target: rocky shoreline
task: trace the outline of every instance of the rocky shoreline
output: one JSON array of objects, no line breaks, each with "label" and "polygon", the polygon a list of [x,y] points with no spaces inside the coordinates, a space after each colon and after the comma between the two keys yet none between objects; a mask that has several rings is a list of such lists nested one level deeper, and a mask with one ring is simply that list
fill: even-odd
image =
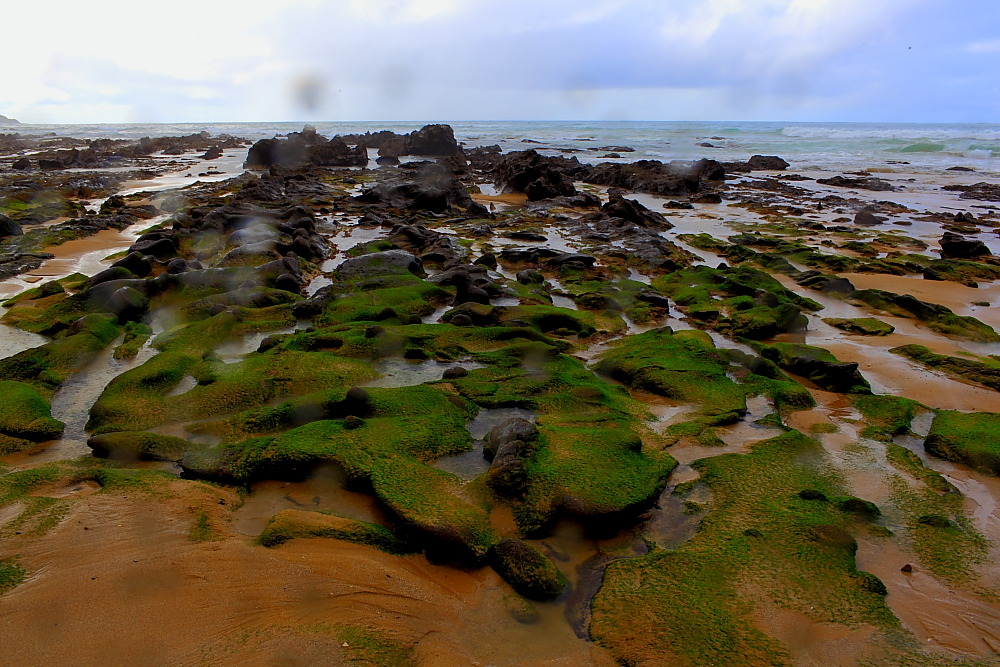
[{"label": "rocky shoreline", "polygon": [[[990,661],[998,656],[1000,501],[1000,345],[997,183],[957,171],[919,182],[909,175],[793,173],[780,157],[752,155],[743,163],[710,160],[583,163],[576,158],[460,145],[448,125],[431,125],[403,136],[388,131],[328,138],[312,129],[254,143],[204,134],[130,142],[0,136],[0,277],[9,279],[3,325],[41,338],[0,358],[6,420],[0,427],[0,505],[7,601],[26,609],[56,590],[34,571],[56,569],[75,517],[100,499],[128,515],[139,501],[191,525],[188,541],[234,551],[244,564],[309,549],[365,555],[381,567],[441,566],[423,588],[462,572],[478,577],[483,619],[499,620],[498,637],[553,630],[542,618],[560,618],[559,649],[589,664],[803,664],[824,651],[845,661]],[[445,624],[452,603],[440,600],[419,614],[336,625],[318,644],[350,661],[387,651],[406,664],[445,654],[495,661],[504,649],[462,638]],[[232,527],[260,484],[304,485],[323,469],[338,470],[340,492],[378,511],[277,504],[251,542]],[[43,271],[58,244],[112,229],[131,234],[94,272]],[[104,358],[125,364],[85,400],[86,425],[65,425],[59,401]],[[193,172],[225,156],[241,156],[246,173]],[[954,597],[913,614],[913,590],[932,597],[946,587]],[[516,658],[529,665],[554,660],[543,641]],[[356,613],[362,599],[347,593],[325,613]],[[189,168],[191,176],[176,190],[148,185]],[[816,639],[805,647],[791,635],[804,624]],[[76,485],[95,495],[53,494]]]}]

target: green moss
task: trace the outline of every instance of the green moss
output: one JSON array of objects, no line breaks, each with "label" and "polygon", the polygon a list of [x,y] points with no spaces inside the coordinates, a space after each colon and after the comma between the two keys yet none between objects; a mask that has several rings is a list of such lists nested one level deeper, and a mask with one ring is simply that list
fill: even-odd
[{"label": "green moss", "polygon": [[123,340],[114,350],[113,355],[115,359],[130,359],[135,357],[152,335],[152,330],[148,325],[138,322],[131,321],[126,323]]},{"label": "green moss", "polygon": [[980,383],[993,389],[1000,391],[1000,359],[993,357],[982,357],[969,355],[969,358],[936,354],[924,346],[911,344],[893,348],[888,351],[916,361],[927,367],[967,380]]},{"label": "green moss", "polygon": [[23,383],[12,381],[0,381],[0,435],[6,436],[0,443],[0,452],[4,453],[31,447],[35,443],[59,437],[64,428],[64,424],[52,418],[49,403],[31,387]]},{"label": "green moss", "polygon": [[868,577],[856,570],[854,555],[856,545],[850,533],[851,520],[830,503],[818,503],[798,497],[800,489],[815,489],[827,497],[844,496],[840,482],[826,471],[821,446],[796,431],[752,445],[748,454],[728,454],[698,461],[693,464],[713,494],[711,508],[694,537],[674,551],[655,550],[646,556],[614,562],[606,570],[604,583],[593,602],[592,633],[596,641],[609,648],[619,661],[636,664],[652,660],[693,664],[767,664],[788,662],[789,657],[782,647],[761,633],[750,619],[758,604],[786,607],[818,621],[856,626],[865,623],[885,632],[897,632],[897,622]]},{"label": "green moss", "polygon": [[756,343],[751,344],[762,356],[788,372],[805,377],[823,389],[843,393],[871,394],[870,385],[857,369],[857,364],[841,362],[828,351],[822,348],[801,344],[779,342],[770,344]]},{"label": "green moss", "polygon": [[124,431],[95,435],[89,439],[88,444],[95,453],[102,456],[112,456],[118,458],[178,461],[183,457],[184,453],[194,446],[185,439],[173,436],[139,431]]},{"label": "green moss", "polygon": [[813,434],[825,434],[838,432],[839,428],[836,424],[829,422],[821,422],[810,425],[809,431]]},{"label": "green moss", "polygon": [[22,583],[26,575],[26,570],[16,560],[10,559],[0,561],[0,594],[4,593],[14,588],[21,583]]},{"label": "green moss", "polygon": [[530,599],[547,600],[556,598],[565,587],[565,578],[552,561],[532,546],[519,540],[509,538],[500,541],[491,550],[490,559],[494,568],[518,593]]},{"label": "green moss", "polygon": [[727,376],[728,362],[716,349],[708,337],[691,332],[674,333],[667,327],[626,338],[614,344],[613,348],[601,356],[596,370],[631,386],[672,399],[696,404],[700,414],[717,418],[719,423],[737,421],[746,411],[745,391]]},{"label": "green moss", "polygon": [[940,411],[936,415],[924,444],[929,453],[947,460],[968,465],[985,474],[996,476],[1000,476],[1000,414],[984,412],[974,413],[965,413],[954,411]]},{"label": "green moss", "polygon": [[189,531],[188,536],[189,540],[196,542],[213,541],[221,539],[220,535],[211,525],[208,515],[203,510],[199,509],[195,511],[194,521]]},{"label": "green moss", "polygon": [[411,667],[418,664],[412,648],[408,645],[386,633],[364,627],[352,625],[338,625],[336,629],[337,638],[342,642],[346,658],[351,664],[368,665],[377,665],[381,667]]},{"label": "green moss", "polygon": [[386,528],[370,523],[314,512],[295,510],[282,510],[270,520],[258,539],[259,543],[266,547],[274,547],[292,539],[303,538],[325,538],[342,540],[372,546],[388,553],[401,554],[410,552],[412,548]]},{"label": "green moss", "polygon": [[330,461],[344,469],[353,483],[367,485],[398,519],[400,526],[414,534],[421,545],[445,558],[480,563],[497,539],[484,510],[462,499],[460,478],[424,464],[439,457],[471,450],[471,437],[464,426],[474,411],[462,400],[427,385],[387,389],[369,389],[370,413],[350,429],[340,420],[318,420],[274,437],[256,438],[193,454],[182,463],[189,472],[243,482],[305,473],[319,462]]},{"label": "green moss", "polygon": [[851,299],[897,316],[914,318],[926,324],[930,330],[982,342],[1000,342],[1000,336],[989,326],[971,316],[959,316],[944,306],[920,301],[908,295],[899,295],[881,290],[870,289],[854,291],[850,296]]},{"label": "green moss", "polygon": [[887,459],[896,469],[922,482],[930,489],[939,493],[957,493],[956,489],[940,474],[926,466],[917,454],[902,446],[889,442],[886,447]]},{"label": "green moss", "polygon": [[917,411],[923,407],[919,402],[909,399],[887,395],[869,395],[856,397],[853,402],[871,430],[867,436],[879,440],[891,440],[891,436],[909,433],[911,423]]},{"label": "green moss", "polygon": [[882,336],[894,333],[895,327],[875,318],[824,318],[823,322],[836,328],[852,333],[870,336]]}]

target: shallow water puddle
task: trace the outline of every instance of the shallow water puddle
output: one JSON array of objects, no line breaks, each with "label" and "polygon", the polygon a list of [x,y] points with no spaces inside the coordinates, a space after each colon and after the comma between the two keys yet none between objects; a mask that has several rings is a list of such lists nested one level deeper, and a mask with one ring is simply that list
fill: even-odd
[{"label": "shallow water puddle", "polygon": [[385,524],[385,517],[372,496],[345,489],[346,475],[338,467],[331,465],[319,466],[308,479],[302,482],[263,481],[251,485],[249,497],[233,512],[231,525],[234,531],[244,535],[253,536],[259,535],[273,516],[282,510],[293,509],[323,512],[358,520],[379,524]]},{"label": "shallow water puddle", "polygon": [[490,462],[483,457],[483,446],[481,440],[495,427],[512,418],[522,418],[532,422],[536,420],[538,414],[533,411],[515,407],[509,408],[481,409],[475,418],[466,425],[474,440],[472,451],[439,459],[432,464],[435,468],[449,472],[465,480],[471,480],[490,469]]},{"label": "shallow water puddle", "polygon": [[440,380],[444,371],[453,367],[460,367],[470,370],[485,367],[480,363],[472,361],[442,362],[434,360],[409,360],[397,358],[388,358],[371,363],[372,368],[379,373],[380,377],[363,384],[364,387],[378,387],[391,388],[418,385],[427,382]]},{"label": "shallow water puddle", "polygon": [[113,349],[122,342],[120,336],[90,364],[69,377],[54,394],[51,401],[51,416],[65,423],[65,429],[61,438],[44,443],[32,450],[8,455],[2,459],[10,463],[23,462],[40,463],[74,458],[84,455],[89,455],[91,451],[86,444],[88,437],[85,429],[90,409],[109,382],[119,375],[140,365],[158,352],[149,346],[149,340],[133,359],[114,359]]}]

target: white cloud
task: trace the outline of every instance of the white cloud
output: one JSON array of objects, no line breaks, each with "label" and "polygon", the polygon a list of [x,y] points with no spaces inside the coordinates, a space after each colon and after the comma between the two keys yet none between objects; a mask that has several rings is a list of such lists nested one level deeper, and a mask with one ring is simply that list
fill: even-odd
[{"label": "white cloud", "polygon": [[1000,39],[995,40],[974,42],[969,44],[965,47],[966,51],[973,53],[1000,53]]}]

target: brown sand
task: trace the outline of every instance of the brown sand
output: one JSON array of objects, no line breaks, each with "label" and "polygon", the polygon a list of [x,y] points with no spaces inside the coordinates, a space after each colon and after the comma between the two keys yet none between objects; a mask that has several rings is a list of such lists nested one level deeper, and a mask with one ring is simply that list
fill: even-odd
[{"label": "brown sand", "polygon": [[[377,628],[379,635],[413,646],[420,665],[504,664],[509,665],[613,665],[603,651],[573,635],[556,604],[537,605],[539,622],[528,625],[511,621],[508,605],[514,596],[490,569],[467,571],[429,564],[422,556],[396,557],[362,546],[324,539],[295,540],[274,550],[260,547],[228,529],[229,507],[238,502],[235,492],[197,483],[176,481],[168,499],[82,493],[63,522],[42,538],[5,540],[0,557],[17,554],[28,573],[27,581],[3,596],[0,623],[6,637],[4,663],[89,665],[120,664],[345,665],[350,654],[335,629],[340,624]],[[208,512],[221,540],[194,543],[187,536],[198,508]]]}]

